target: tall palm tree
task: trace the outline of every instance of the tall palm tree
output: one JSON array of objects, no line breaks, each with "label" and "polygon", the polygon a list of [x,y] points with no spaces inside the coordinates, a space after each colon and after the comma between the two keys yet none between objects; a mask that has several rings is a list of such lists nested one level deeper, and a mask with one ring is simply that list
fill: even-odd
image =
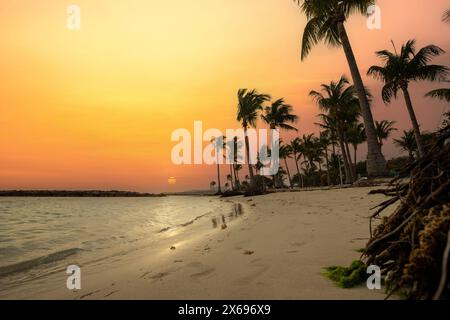
[{"label": "tall palm tree", "polygon": [[415,138],[415,136],[413,130],[409,130],[407,131],[403,131],[403,136],[398,139],[394,139],[394,144],[403,150],[407,152],[411,161],[415,160],[414,159],[414,152],[416,152],[417,148],[417,144]]},{"label": "tall palm tree", "polygon": [[[265,106],[264,112],[261,116],[262,120],[268,125],[271,130],[279,129],[283,129],[289,131],[297,131],[297,129],[291,125],[298,121],[298,116],[293,114],[292,115],[293,107],[290,105],[285,103],[284,99],[282,98],[275,101],[269,106]],[[273,177],[274,187],[276,187],[276,179],[275,174]]]},{"label": "tall palm tree", "polygon": [[339,142],[344,161],[344,167],[346,175],[346,182],[351,184],[354,180],[353,173],[350,163],[351,163],[350,156],[346,147],[345,130],[349,115],[355,115],[351,122],[357,118],[357,111],[359,108],[359,101],[355,93],[354,86],[350,85],[345,76],[342,76],[338,82],[333,81],[329,84],[321,84],[321,92],[311,90],[310,95],[322,111],[326,112],[329,120],[334,126],[338,135]]},{"label": "tall palm tree", "polygon": [[392,133],[398,129],[393,126],[397,123],[394,121],[383,120],[380,122],[376,121],[375,125],[376,127],[377,135],[381,149],[383,145],[383,141],[388,139],[392,134]]},{"label": "tall palm tree", "polygon": [[304,183],[303,176],[300,171],[299,164],[300,157],[302,156],[303,152],[303,145],[301,139],[298,137],[291,141],[291,146],[292,152],[295,162],[298,176],[300,180],[301,188],[304,188]]},{"label": "tall palm tree", "polygon": [[350,143],[353,147],[354,157],[354,162],[353,160],[354,165],[355,175],[356,177],[357,171],[356,173],[357,159],[357,154],[358,146],[366,141],[365,129],[363,123],[358,122],[351,125],[347,132],[348,138]]},{"label": "tall palm tree", "polygon": [[331,143],[330,135],[330,131],[325,130],[325,131],[320,132],[319,140],[321,149],[323,150],[326,163],[327,173],[327,185],[330,186],[331,184],[330,170],[328,152],[328,148]]},{"label": "tall palm tree", "polygon": [[309,54],[313,46],[322,40],[332,46],[342,46],[346,56],[360,104],[361,112],[366,130],[368,150],[367,163],[367,169],[369,176],[383,176],[387,174],[386,161],[382,154],[377,140],[373,117],[370,107],[369,101],[349,38],[344,24],[348,19],[351,14],[356,13],[366,15],[368,8],[376,2],[372,0],[293,0],[299,4],[301,9],[305,14],[308,21],[303,33],[302,48],[302,60]]},{"label": "tall palm tree", "polygon": [[284,144],[280,146],[279,153],[279,157],[284,160],[287,174],[288,174],[289,183],[291,190],[293,187],[292,181],[291,177],[290,172],[287,161],[287,158],[291,158],[293,151],[290,145]]},{"label": "tall palm tree", "polygon": [[212,139],[211,142],[214,146],[216,155],[217,169],[218,192],[218,193],[222,193],[221,189],[220,170],[219,152],[220,150],[225,148],[226,147],[225,136],[221,136]]},{"label": "tall palm tree", "polygon": [[238,92],[237,121],[241,122],[244,130],[245,136],[246,159],[247,159],[249,173],[250,183],[250,191],[254,193],[255,183],[252,165],[250,159],[250,153],[249,140],[247,135],[247,131],[249,127],[256,127],[256,123],[258,116],[259,111],[263,110],[263,104],[270,100],[270,96],[265,94],[261,94],[254,90],[249,91],[246,89],[240,89]]},{"label": "tall palm tree", "polygon": [[415,40],[410,40],[402,46],[400,53],[397,53],[394,46],[395,53],[385,50],[376,52],[377,56],[383,60],[384,66],[373,66],[369,68],[368,74],[384,82],[382,93],[383,100],[386,104],[390,103],[392,97],[396,98],[399,90],[403,92],[406,105],[412,124],[420,156],[424,155],[425,150],[421,138],[420,128],[414,110],[408,88],[411,81],[425,80],[432,81],[445,80],[449,70],[447,67],[440,65],[433,65],[429,64],[432,58],[445,52],[442,49],[434,45],[429,45],[416,52]]},{"label": "tall palm tree", "polygon": [[318,142],[318,138],[313,135],[315,134],[310,134],[306,135],[303,135],[302,141],[303,143],[303,153],[306,161],[309,165],[310,169],[315,168],[316,168],[315,162],[317,153]]}]

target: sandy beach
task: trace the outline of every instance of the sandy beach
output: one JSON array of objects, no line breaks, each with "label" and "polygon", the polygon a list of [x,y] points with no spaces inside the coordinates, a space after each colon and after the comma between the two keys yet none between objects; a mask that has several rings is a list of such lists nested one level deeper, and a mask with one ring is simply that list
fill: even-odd
[{"label": "sandy beach", "polygon": [[[357,250],[364,247],[369,235],[368,223],[369,209],[384,199],[382,195],[367,196],[370,188],[341,189],[277,193],[251,198],[236,197],[228,199],[216,199],[212,201],[229,201],[242,204],[243,215],[227,223],[227,228],[198,229],[188,238],[171,237],[165,248],[160,248],[140,250],[126,257],[127,261],[100,272],[82,272],[82,290],[70,292],[64,285],[49,289],[43,281],[39,290],[33,292],[33,298],[44,299],[52,298],[61,299],[384,299],[384,291],[370,291],[364,286],[351,289],[341,289],[323,275],[325,267],[333,265],[348,265],[360,255]],[[61,275],[61,285],[65,280],[65,276]],[[5,298],[16,298],[13,293]]]}]

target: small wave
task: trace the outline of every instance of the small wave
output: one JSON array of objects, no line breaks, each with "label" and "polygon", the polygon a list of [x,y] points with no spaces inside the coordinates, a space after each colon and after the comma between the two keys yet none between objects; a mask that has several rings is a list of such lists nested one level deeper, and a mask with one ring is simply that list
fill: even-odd
[{"label": "small wave", "polygon": [[211,214],[213,212],[208,212],[206,213],[198,216],[184,223],[179,224],[174,226],[168,227],[166,227],[158,231],[157,233],[162,233],[173,229],[179,227],[185,227],[191,225],[196,221],[202,218]]},{"label": "small wave", "polygon": [[42,265],[47,264],[61,260],[62,260],[83,250],[79,248],[72,248],[70,249],[64,250],[56,252],[37,258],[10,265],[5,266],[0,268],[0,277],[2,277],[16,273],[23,272]]}]

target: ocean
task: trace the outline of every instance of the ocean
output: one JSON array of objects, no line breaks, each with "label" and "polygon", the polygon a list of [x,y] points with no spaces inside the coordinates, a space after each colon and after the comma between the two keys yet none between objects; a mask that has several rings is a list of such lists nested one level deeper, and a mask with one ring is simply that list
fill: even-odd
[{"label": "ocean", "polygon": [[171,237],[181,238],[183,234],[194,233],[202,228],[218,227],[217,221],[221,222],[222,216],[233,216],[235,209],[233,203],[212,197],[178,196],[133,198],[19,197],[0,197],[0,295],[8,297],[8,290],[14,288],[17,292],[23,284],[34,281],[50,281],[52,274],[62,272],[70,264],[74,263],[85,266],[96,266],[96,271],[110,266],[112,261],[123,260],[134,251],[169,243]]}]

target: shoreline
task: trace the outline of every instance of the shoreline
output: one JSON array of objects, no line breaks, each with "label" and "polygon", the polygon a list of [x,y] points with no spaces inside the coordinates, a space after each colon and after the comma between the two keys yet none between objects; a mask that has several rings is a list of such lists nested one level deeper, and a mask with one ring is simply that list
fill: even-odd
[{"label": "shoreline", "polygon": [[[364,246],[369,236],[368,221],[369,209],[383,200],[383,195],[367,195],[372,188],[348,188],[302,192],[275,193],[256,197],[234,197],[215,200],[239,204],[244,213],[237,219],[227,222],[226,228],[197,230],[186,237],[167,239],[167,244],[162,250],[144,249],[124,257],[125,261],[119,266],[93,273],[83,273],[82,289],[76,292],[70,291],[63,285],[55,289],[46,288],[32,297],[38,299],[246,299],[340,299],[384,299],[384,291],[371,291],[364,287],[341,289],[324,276],[324,268],[333,265],[348,265],[361,255],[356,251]],[[61,275],[61,281],[65,281],[65,275]]]}]

